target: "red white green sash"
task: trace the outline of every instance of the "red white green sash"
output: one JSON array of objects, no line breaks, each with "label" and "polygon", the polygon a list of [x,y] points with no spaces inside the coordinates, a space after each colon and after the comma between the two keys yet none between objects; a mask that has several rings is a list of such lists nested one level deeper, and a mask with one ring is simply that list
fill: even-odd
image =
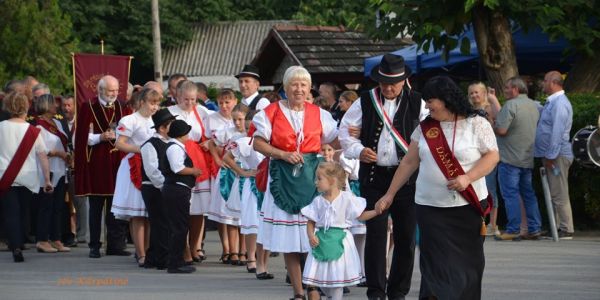
[{"label": "red white green sash", "polygon": [[383,108],[383,104],[380,98],[379,93],[379,87],[369,90],[371,100],[376,111],[383,123],[390,133],[392,137],[395,142],[405,154],[408,152],[408,147],[409,145],[403,138],[393,125],[391,120]]}]

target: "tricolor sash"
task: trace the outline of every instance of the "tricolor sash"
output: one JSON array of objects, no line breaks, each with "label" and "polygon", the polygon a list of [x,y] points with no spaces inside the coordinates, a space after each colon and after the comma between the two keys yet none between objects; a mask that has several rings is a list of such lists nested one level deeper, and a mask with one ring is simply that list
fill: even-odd
[{"label": "tricolor sash", "polygon": [[0,179],[0,196],[1,196],[8,191],[16,178],[29,154],[41,130],[33,126],[29,125],[29,126],[26,132],[13,157],[3,175]]},{"label": "tricolor sash", "polygon": [[408,147],[409,145],[404,139],[393,125],[391,120],[383,108],[383,103],[380,98],[379,87],[372,89],[369,92],[370,97],[376,112],[390,133],[394,141],[405,154],[408,152]]},{"label": "tricolor sash", "polygon": [[[445,177],[449,180],[461,175],[465,174],[464,170],[456,158],[451,151],[439,122],[430,117],[429,117],[420,123],[421,128],[428,146],[436,163]],[[471,206],[475,208],[482,218],[486,216],[490,211],[493,205],[493,200],[488,193],[487,199],[488,203],[486,210],[484,210],[481,205],[478,197],[471,183],[465,190],[459,192]]]},{"label": "tricolor sash", "polygon": [[66,135],[59,131],[58,127],[52,122],[50,122],[43,118],[38,117],[37,121],[37,125],[39,125],[45,129],[49,132],[58,137],[60,140],[65,152],[68,152],[68,139]]}]

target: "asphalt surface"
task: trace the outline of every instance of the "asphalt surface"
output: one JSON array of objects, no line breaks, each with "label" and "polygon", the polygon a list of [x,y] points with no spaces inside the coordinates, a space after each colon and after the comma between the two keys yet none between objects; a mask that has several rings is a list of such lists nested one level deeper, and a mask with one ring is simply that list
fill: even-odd
[{"label": "asphalt surface", "polygon": [[[36,252],[34,248],[24,251],[25,263],[13,263],[10,252],[0,252],[0,300],[25,299],[119,299],[137,300],[168,299],[289,299],[292,295],[291,287],[284,282],[285,272],[282,256],[270,260],[270,270],[275,276],[274,280],[259,281],[246,271],[245,267],[224,265],[218,262],[221,253],[216,232],[209,232],[206,241],[208,260],[196,265],[198,272],[191,274],[168,274],[164,271],[140,269],[132,257],[103,256],[99,259],[88,259],[88,248],[82,244],[69,253],[46,254]],[[570,241],[553,242],[549,240],[512,242],[498,242],[490,238],[485,242],[486,266],[483,281],[483,299],[538,299],[542,300],[561,299],[600,299],[600,236],[578,237]],[[411,290],[407,299],[417,299],[420,280],[417,254]],[[365,288],[351,287],[346,299],[366,299]]]}]

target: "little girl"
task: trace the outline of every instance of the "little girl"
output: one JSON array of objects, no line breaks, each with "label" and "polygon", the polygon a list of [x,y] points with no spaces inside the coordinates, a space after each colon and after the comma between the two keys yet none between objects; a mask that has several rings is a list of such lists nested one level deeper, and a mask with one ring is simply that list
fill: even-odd
[{"label": "little girl", "polygon": [[[236,129],[232,117],[233,109],[237,102],[236,94],[230,89],[222,89],[219,93],[217,99],[219,107],[219,112],[211,115],[207,118],[207,129],[206,136],[211,138],[210,145],[210,151],[216,164],[220,169],[218,173],[211,184],[211,199],[209,209],[207,213],[209,219],[219,223],[218,230],[222,245],[222,249],[223,253],[221,259],[223,263],[236,265],[240,264],[240,257],[239,252],[245,253],[245,242],[242,251],[240,251],[239,230],[239,216],[235,216],[225,207],[226,203],[221,192],[221,181],[225,180],[229,181],[227,185],[230,189],[233,182],[234,176],[227,166],[224,166],[222,159],[224,151],[230,143],[238,138],[246,135],[245,130],[241,132]],[[245,256],[242,261],[246,261]]]},{"label": "little girl", "polygon": [[346,173],[339,163],[332,162],[323,162],[317,167],[315,184],[321,195],[316,197],[312,203],[302,209],[301,213],[308,219],[307,230],[309,241],[312,249],[307,258],[303,274],[303,283],[313,286],[306,290],[310,292],[319,293],[314,286],[319,286],[329,299],[342,299],[343,287],[355,285],[361,282],[363,275],[361,270],[360,259],[351,234],[348,229],[355,219],[368,220],[378,215],[375,210],[365,211],[366,203],[365,198],[358,198],[348,191],[342,191],[346,181]]}]

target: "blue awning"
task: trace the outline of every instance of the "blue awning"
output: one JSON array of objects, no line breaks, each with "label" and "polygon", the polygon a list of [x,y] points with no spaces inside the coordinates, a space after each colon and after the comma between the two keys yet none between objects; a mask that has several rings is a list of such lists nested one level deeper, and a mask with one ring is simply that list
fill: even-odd
[{"label": "blue awning", "polygon": [[[547,34],[543,33],[540,28],[531,29],[526,34],[520,27],[513,32],[513,41],[514,41],[518,65],[521,73],[530,73],[541,72],[553,68],[562,70],[569,60],[564,60],[564,50],[568,47],[568,43],[564,38],[551,42]],[[466,63],[472,63],[479,60],[479,56],[472,28],[458,37],[459,44],[463,37],[468,37],[470,41],[470,54],[461,54],[460,45],[450,51],[448,61],[444,60],[441,51],[425,53],[422,49],[418,51],[418,46],[415,44],[393,52],[391,53],[403,56],[407,65],[412,69],[414,75],[428,69],[443,68],[449,68]],[[371,69],[380,63],[382,55],[365,59],[364,66],[364,73],[365,77],[369,77]],[[433,49],[432,45],[429,49]]]}]

